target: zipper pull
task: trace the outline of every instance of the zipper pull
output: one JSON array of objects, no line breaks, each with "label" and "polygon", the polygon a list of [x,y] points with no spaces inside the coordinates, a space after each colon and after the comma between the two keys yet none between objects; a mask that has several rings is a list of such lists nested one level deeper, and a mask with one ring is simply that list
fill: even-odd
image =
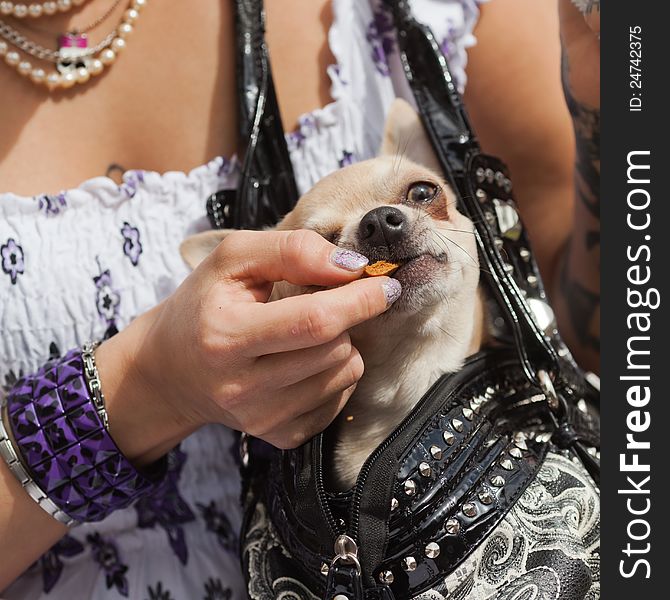
[{"label": "zipper pull", "polygon": [[335,554],[329,569],[324,600],[363,600],[363,589],[361,575],[361,567],[358,558],[358,550],[357,545],[353,539],[346,535],[339,535],[335,542],[334,549]]}]

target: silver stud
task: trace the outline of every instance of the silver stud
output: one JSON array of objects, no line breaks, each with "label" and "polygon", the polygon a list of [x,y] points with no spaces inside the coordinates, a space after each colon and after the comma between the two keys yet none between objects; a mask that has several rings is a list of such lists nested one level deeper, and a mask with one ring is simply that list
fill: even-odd
[{"label": "silver stud", "polygon": [[477,168],[475,173],[476,175],[477,181],[480,183],[484,181],[485,176],[485,172],[483,168],[479,167],[480,168]]},{"label": "silver stud", "polygon": [[508,452],[512,457],[516,459],[520,459],[523,458],[523,454],[522,450],[515,446],[515,447],[510,448]]},{"label": "silver stud", "polygon": [[451,423],[455,431],[459,432],[459,433],[463,431],[463,422],[458,419],[454,418],[455,419],[452,419]]},{"label": "silver stud", "polygon": [[464,417],[468,420],[472,420],[473,418],[474,413],[472,409],[466,407],[462,409],[462,413]]},{"label": "silver stud", "polygon": [[412,556],[404,557],[401,562],[403,570],[407,572],[413,572],[417,567],[417,563],[416,559]]},{"label": "silver stud", "polygon": [[461,134],[459,137],[459,142],[460,144],[464,144],[469,141],[470,137],[468,134]]},{"label": "silver stud", "polygon": [[425,554],[428,558],[437,558],[440,553],[440,546],[435,542],[431,542],[426,545],[424,550]]},{"label": "silver stud", "polygon": [[321,566],[320,571],[323,576],[327,576],[329,572],[329,566],[328,564],[324,562]]},{"label": "silver stud", "polygon": [[488,168],[485,170],[485,174],[486,180],[490,183],[492,183],[494,179],[494,172],[492,169]]},{"label": "silver stud", "polygon": [[526,441],[523,439],[519,439],[514,441],[515,446],[521,450],[526,450],[528,449]]},{"label": "silver stud", "polygon": [[494,244],[497,249],[499,250],[503,247],[504,243],[503,239],[498,237],[497,236],[494,240]]},{"label": "silver stud", "polygon": [[431,468],[428,463],[422,461],[419,465],[419,473],[424,477],[430,477],[430,476],[432,472]]},{"label": "silver stud", "polygon": [[497,199],[493,200],[495,211],[502,235],[506,238],[515,241],[519,240],[522,232],[522,225],[515,207],[511,202],[504,201]]},{"label": "silver stud", "polygon": [[475,517],[477,514],[477,508],[475,504],[468,502],[463,505],[462,509],[464,514],[468,517]]},{"label": "silver stud", "polygon": [[492,485],[496,487],[501,487],[505,485],[505,480],[502,476],[498,475],[494,475],[490,480]]},{"label": "silver stud", "polygon": [[348,596],[347,596],[344,594],[338,594],[333,597],[333,600],[349,600]]},{"label": "silver stud", "polygon": [[504,265],[504,271],[511,274],[514,270],[514,266],[510,263],[505,262]]},{"label": "silver stud", "polygon": [[497,171],[495,174],[495,178],[496,184],[501,188],[504,184],[505,177],[504,175],[501,171]]},{"label": "silver stud", "polygon": [[577,407],[580,412],[584,413],[588,413],[588,408],[586,403],[584,399],[580,399],[577,403]]},{"label": "silver stud", "polygon": [[413,496],[415,494],[416,490],[416,485],[414,481],[410,479],[404,482],[404,489],[405,493],[409,496]]},{"label": "silver stud", "polygon": [[587,450],[587,451],[590,455],[595,457],[596,455],[597,449],[594,447],[589,447]]},{"label": "silver stud", "polygon": [[536,439],[538,442],[543,443],[549,442],[552,436],[552,434],[548,432],[544,432],[546,433],[541,433],[537,434]]},{"label": "silver stud", "polygon": [[432,457],[436,460],[440,460],[442,457],[442,451],[438,446],[434,445],[433,444],[430,448],[430,453]]},{"label": "silver stud", "polygon": [[486,389],[485,394],[488,398],[492,398],[495,393],[496,390],[491,386],[488,386]]},{"label": "silver stud", "polygon": [[457,535],[460,530],[460,522],[454,518],[449,518],[445,523],[444,527],[446,532],[451,535]]},{"label": "silver stud", "polygon": [[476,196],[478,200],[482,203],[486,202],[487,198],[487,194],[486,193],[482,188],[478,188],[475,193]]},{"label": "silver stud", "polygon": [[380,573],[378,577],[380,583],[385,584],[389,584],[393,583],[394,579],[394,576],[391,570],[385,570]]},{"label": "silver stud", "polygon": [[399,506],[399,502],[394,496],[391,500],[391,512],[395,511],[398,507]]},{"label": "silver stud", "polygon": [[523,247],[519,249],[519,253],[520,257],[526,262],[530,261],[530,256],[531,256],[530,252],[527,248]]},{"label": "silver stud", "polygon": [[500,461],[500,466],[504,469],[510,471],[514,469],[514,465],[513,464],[509,459],[506,458]]},{"label": "silver stud", "polygon": [[503,186],[506,192],[511,192],[512,188],[512,183],[510,179],[506,178],[503,183]]},{"label": "silver stud", "polygon": [[473,412],[477,414],[480,412],[481,404],[481,403],[476,401],[476,399],[471,399],[470,402],[470,407]]},{"label": "silver stud", "polygon": [[527,439],[527,435],[523,432],[521,431],[517,431],[519,432],[515,432],[513,436],[513,440],[516,442],[520,441],[524,441]]},{"label": "silver stud", "polygon": [[454,434],[448,431],[444,431],[443,436],[444,441],[450,446],[454,444],[455,440],[455,438]]},{"label": "silver stud", "polygon": [[493,503],[494,499],[493,495],[487,490],[482,490],[479,494],[478,496],[480,501],[485,505],[489,505]]},{"label": "silver stud", "polygon": [[534,275],[530,274],[529,276],[528,274],[527,280],[528,284],[532,287],[537,287],[538,283],[538,278]]},{"label": "silver stud", "polygon": [[492,212],[488,211],[484,211],[484,215],[486,220],[489,224],[493,226],[496,222],[496,218],[494,214]]}]

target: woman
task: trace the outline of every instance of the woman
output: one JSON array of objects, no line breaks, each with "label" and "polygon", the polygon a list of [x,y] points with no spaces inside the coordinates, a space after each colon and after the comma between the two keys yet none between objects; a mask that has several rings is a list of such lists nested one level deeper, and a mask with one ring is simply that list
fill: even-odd
[{"label": "woman", "polygon": [[[64,597],[243,598],[244,590],[235,549],[239,523],[238,486],[231,428],[247,431],[281,447],[294,446],[324,427],[339,413],[364,368],[345,331],[355,323],[382,313],[399,292],[386,278],[357,281],[363,259],[341,254],[319,237],[299,234],[243,233],[230,237],[225,251],[211,257],[188,278],[176,250],[184,235],[205,227],[205,198],[219,189],[235,187],[239,166],[233,157],[244,141],[237,137],[232,3],[211,0],[195,3],[92,0],[59,3],[62,12],[31,19],[4,2],[2,20],[25,37],[50,48],[57,32],[90,30],[92,44],[117,29],[125,40],[99,52],[103,71],[56,79],[24,65],[26,54],[7,45],[0,81],[5,107],[0,115],[0,183],[0,243],[2,247],[1,373],[9,391],[20,375],[34,373],[45,360],[93,339],[107,339],[94,352],[113,438],[134,468],[145,469],[174,447],[161,488],[98,523],[86,524],[70,531],[39,507],[0,460],[0,587],[7,598]],[[573,222],[572,211],[573,138],[560,87],[558,25],[553,1],[500,0],[480,6],[473,0],[426,0],[414,3],[417,16],[431,25],[443,43],[460,86],[465,86],[465,50],[478,41],[469,56],[466,102],[485,149],[506,159],[515,177],[516,192],[548,284],[558,280],[558,266]],[[300,192],[338,166],[373,156],[379,143],[385,110],[396,95],[407,93],[398,66],[392,24],[380,1],[267,2],[267,35],[279,101]],[[572,60],[580,51],[592,55],[595,37],[567,2],[561,4],[576,119],[583,119],[576,102],[592,102],[593,82],[580,76],[584,61]],[[324,285],[350,282],[346,287],[278,306],[262,304],[277,277]],[[562,289],[555,287],[555,306],[563,309],[562,330],[571,338],[571,264],[586,264],[573,236]],[[46,85],[70,85],[72,77],[83,82],[49,92]]]}]

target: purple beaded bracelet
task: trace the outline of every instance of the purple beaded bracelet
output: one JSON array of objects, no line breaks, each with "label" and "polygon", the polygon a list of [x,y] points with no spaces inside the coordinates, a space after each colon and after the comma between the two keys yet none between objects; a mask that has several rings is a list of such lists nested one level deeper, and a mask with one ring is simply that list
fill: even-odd
[{"label": "purple beaded bracelet", "polygon": [[76,522],[100,521],[114,511],[126,507],[140,497],[158,488],[164,477],[167,464],[165,458],[140,473],[121,452],[104,426],[86,384],[84,363],[80,350],[72,350],[62,358],[49,361],[36,374],[20,379],[8,395],[6,403],[8,422],[19,457],[36,484],[59,509]]}]

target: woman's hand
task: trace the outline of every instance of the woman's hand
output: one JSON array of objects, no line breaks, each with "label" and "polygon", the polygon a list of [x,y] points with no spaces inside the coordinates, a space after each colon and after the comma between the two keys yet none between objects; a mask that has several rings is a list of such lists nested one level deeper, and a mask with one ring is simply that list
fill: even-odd
[{"label": "woman's hand", "polygon": [[[171,297],[100,347],[97,353],[103,388],[109,400],[110,431],[124,451],[141,464],[156,458],[193,430],[206,423],[219,422],[261,438],[281,448],[296,447],[327,426],[345,405],[363,372],[362,358],[352,345],[347,330],[361,322],[383,313],[397,294],[397,281],[384,277],[358,280],[365,265],[364,259],[346,269],[336,264],[337,248],[312,231],[283,232],[236,232],[229,235],[195,270]],[[342,286],[268,303],[274,282],[282,280],[305,286]],[[120,362],[113,356],[123,348],[125,369],[115,372],[106,366]],[[142,436],[129,436],[129,431],[142,432]]]}]

